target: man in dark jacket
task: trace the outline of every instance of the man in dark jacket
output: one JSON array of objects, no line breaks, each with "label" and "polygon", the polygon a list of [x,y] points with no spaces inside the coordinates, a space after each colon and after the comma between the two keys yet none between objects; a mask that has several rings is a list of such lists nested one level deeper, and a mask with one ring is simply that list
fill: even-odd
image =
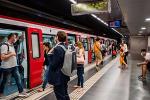
[{"label": "man in dark jacket", "polygon": [[63,48],[57,45],[61,45],[62,45],[67,48],[66,44],[65,46],[66,38],[66,33],[62,31],[59,31],[57,34],[56,40],[57,38],[57,44],[53,49],[53,50],[52,54],[53,53],[49,60],[50,60],[51,64],[50,62],[48,76],[48,82],[54,86],[54,92],[56,96],[57,100],[70,100],[68,93],[68,84],[67,86],[69,79],[70,81],[70,77],[67,76],[63,74],[61,70],[63,66],[65,54],[65,52]]}]

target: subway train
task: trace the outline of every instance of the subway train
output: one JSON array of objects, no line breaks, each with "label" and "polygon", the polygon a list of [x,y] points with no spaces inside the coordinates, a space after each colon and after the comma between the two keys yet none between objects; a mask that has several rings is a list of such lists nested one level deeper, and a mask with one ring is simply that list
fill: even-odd
[{"label": "subway train", "polygon": [[[40,85],[41,85],[42,81],[42,67],[44,60],[43,46],[43,42],[50,42],[51,46],[53,47],[55,44],[54,38],[58,31],[65,31],[67,34],[67,44],[69,40],[72,43],[74,43],[78,41],[82,41],[83,44],[85,49],[85,60],[86,58],[85,65],[86,65],[93,62],[94,60],[94,55],[92,51],[92,47],[94,43],[95,35],[87,34],[88,33],[83,33],[62,28],[48,25],[43,24],[16,18],[14,18],[6,16],[0,16],[0,43],[6,41],[7,38],[6,38],[8,34],[13,33],[17,33],[20,35],[18,36],[24,35],[24,38],[21,44],[20,45],[20,50],[16,51],[18,52],[18,54],[22,55],[20,59],[22,59],[21,64],[23,66],[24,70],[24,79],[26,79],[25,84],[27,88],[31,89]],[[105,46],[109,46],[111,44],[111,40],[112,41],[116,42],[116,40],[103,37],[100,37],[101,41],[107,45]]]}]

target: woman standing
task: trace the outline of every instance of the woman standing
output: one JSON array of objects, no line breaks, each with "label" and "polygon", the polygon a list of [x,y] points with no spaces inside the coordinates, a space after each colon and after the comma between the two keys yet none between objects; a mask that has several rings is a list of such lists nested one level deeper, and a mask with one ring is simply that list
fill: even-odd
[{"label": "woman standing", "polygon": [[48,82],[46,78],[48,71],[49,60],[48,59],[48,55],[51,49],[50,44],[49,42],[45,42],[44,44],[43,42],[44,53],[44,57],[45,59],[43,65],[44,75],[43,80],[42,89],[41,87],[38,91],[40,92],[44,91],[45,88]]},{"label": "woman standing", "polygon": [[83,90],[84,77],[83,78],[84,72],[84,60],[85,62],[84,55],[85,55],[84,52],[84,48],[82,43],[81,42],[77,42],[77,70],[78,82],[76,86],[73,87],[82,88]]},{"label": "woman standing", "polygon": [[126,67],[127,69],[127,64],[124,60],[125,54],[123,48],[123,44],[121,44],[120,53],[120,65],[121,65],[120,67],[123,71]]}]

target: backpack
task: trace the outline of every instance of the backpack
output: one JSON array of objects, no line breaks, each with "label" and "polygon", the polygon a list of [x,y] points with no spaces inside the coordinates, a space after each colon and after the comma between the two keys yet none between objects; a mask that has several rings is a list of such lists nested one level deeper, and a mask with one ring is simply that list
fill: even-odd
[{"label": "backpack", "polygon": [[1,56],[1,47],[2,45],[6,45],[8,48],[7,52],[9,52],[9,45],[8,44],[4,42],[5,43],[1,43],[0,46],[0,67],[1,65],[1,61],[2,63]]},{"label": "backpack", "polygon": [[66,49],[63,45],[57,45],[60,46],[65,52],[65,54],[63,66],[61,70],[63,74],[67,75],[65,76],[71,76],[69,77],[73,76],[73,73],[74,75],[76,68],[77,70],[77,58],[75,49],[74,51],[70,49]]}]

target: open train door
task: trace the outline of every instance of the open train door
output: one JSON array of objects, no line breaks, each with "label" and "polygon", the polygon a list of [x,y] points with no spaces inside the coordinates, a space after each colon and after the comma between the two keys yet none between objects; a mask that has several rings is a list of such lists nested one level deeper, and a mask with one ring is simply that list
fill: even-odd
[{"label": "open train door", "polygon": [[88,54],[88,63],[91,63],[92,61],[92,50],[91,39],[92,38],[88,37],[88,45],[89,43],[88,47],[89,45],[88,49],[89,47]]},{"label": "open train door", "polygon": [[27,42],[28,46],[27,44],[28,52],[28,63],[29,61],[28,67],[29,65],[28,72],[28,88],[30,88],[30,89],[35,87],[41,84],[42,82],[42,77],[41,79],[42,71],[42,67],[44,59],[43,49],[42,42],[43,44],[42,39],[42,31],[40,29],[32,28],[28,28],[27,31],[28,35],[27,33]]}]

